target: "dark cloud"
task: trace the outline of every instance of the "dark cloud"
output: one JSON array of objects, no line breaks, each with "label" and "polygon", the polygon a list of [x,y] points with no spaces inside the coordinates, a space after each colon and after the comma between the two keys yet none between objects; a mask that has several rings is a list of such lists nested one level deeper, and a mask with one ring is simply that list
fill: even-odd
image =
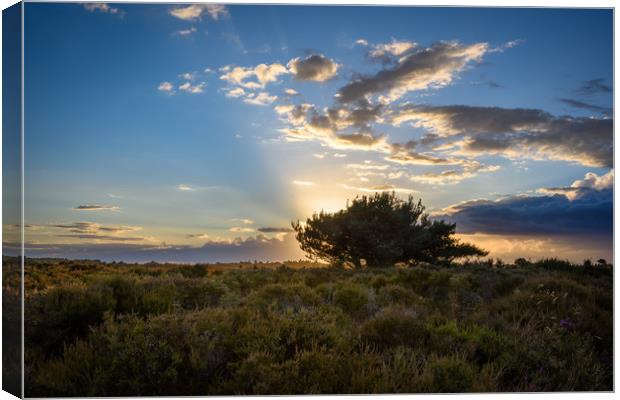
[{"label": "dark cloud", "polygon": [[577,100],[573,99],[562,98],[558,100],[574,108],[590,110],[590,111],[599,112],[605,115],[611,116],[612,109],[607,107],[603,107],[596,105],[591,104]]},{"label": "dark cloud", "polygon": [[456,74],[460,72],[469,64],[474,61],[479,61],[488,49],[488,45],[484,43],[479,43],[467,46],[452,42],[439,42],[426,49],[420,49],[404,57],[395,67],[382,70],[371,76],[358,78],[341,88],[337,94],[338,100],[342,103],[350,103],[371,95],[387,93],[392,100],[397,98],[409,91],[426,89],[432,86],[441,86],[450,83]]},{"label": "dark cloud", "polygon": [[495,107],[478,107],[458,105],[446,106],[429,106],[407,105],[389,117],[397,124],[409,121],[415,122],[443,138],[459,136],[465,140],[459,144],[462,151],[471,155],[490,154],[501,154],[513,158],[518,157],[541,158],[578,162],[583,165],[601,167],[611,167],[613,163],[613,119],[582,118],[566,116],[557,117],[538,109],[507,109]]},{"label": "dark cloud", "polygon": [[93,204],[95,205],[79,205],[75,207],[74,206],[74,210],[83,211],[104,211],[108,210],[113,211],[119,210],[119,206],[103,205],[99,205]]},{"label": "dark cloud", "polygon": [[267,227],[266,227],[256,229],[260,232],[265,233],[287,233],[292,232],[294,231],[290,228]]},{"label": "dark cloud", "polygon": [[141,229],[138,227],[127,226],[117,225],[119,226],[109,225],[107,226],[96,223],[90,222],[75,222],[71,223],[53,224],[48,225],[49,227],[67,230],[71,232],[78,233],[96,233],[101,231],[111,233],[117,233],[122,232],[135,231]]},{"label": "dark cloud", "polygon": [[74,235],[58,235],[57,237],[71,238],[78,239],[91,239],[111,241],[140,241],[144,239],[143,237],[131,237],[113,236],[109,235],[89,234],[78,234]]},{"label": "dark cloud", "polygon": [[611,189],[605,189],[601,191],[592,190],[580,197],[571,201],[566,196],[558,194],[550,196],[514,196],[495,201],[481,200],[463,203],[450,208],[450,214],[438,217],[456,223],[458,233],[479,233],[513,235],[551,235],[570,236],[583,235],[611,236],[613,232],[613,194]]},{"label": "dark cloud", "polygon": [[598,93],[612,93],[612,88],[603,82],[606,82],[602,77],[582,82],[581,86],[575,92],[580,95],[584,95],[589,96]]},{"label": "dark cloud", "polygon": [[487,85],[492,88],[504,88],[504,86],[494,81],[490,80],[486,82]]},{"label": "dark cloud", "polygon": [[[163,244],[117,243],[88,243],[66,244],[26,244],[26,256],[31,257],[57,257],[77,259],[97,259],[105,261],[147,262],[151,261],[166,262],[238,262],[244,260],[275,261],[297,260],[305,257],[292,235],[286,235],[282,238],[271,238],[260,234],[246,239],[237,238],[231,241],[216,241],[208,242],[199,247],[167,245]],[[11,254],[16,254],[19,250],[19,243],[12,243],[4,242],[4,248]]]},{"label": "dark cloud", "polygon": [[320,54],[313,54],[304,59],[296,58],[291,60],[288,64],[289,69],[296,79],[302,81],[312,81],[323,82],[331,79],[335,77],[338,71],[339,65],[333,61]]}]

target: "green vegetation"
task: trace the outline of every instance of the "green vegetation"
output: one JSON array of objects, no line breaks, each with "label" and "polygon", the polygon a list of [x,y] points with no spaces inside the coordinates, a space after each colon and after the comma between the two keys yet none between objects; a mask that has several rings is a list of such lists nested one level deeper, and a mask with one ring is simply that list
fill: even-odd
[{"label": "green vegetation", "polygon": [[400,199],[395,193],[382,192],[369,196],[357,197],[343,210],[333,213],[317,212],[303,224],[298,221],[292,224],[301,247],[310,257],[328,261],[336,266],[348,263],[359,269],[365,266],[374,267],[386,267],[401,262],[408,263],[415,262],[446,263],[458,258],[473,256],[484,256],[489,253],[473,245],[459,242],[455,237],[455,224],[449,224],[440,220],[431,220],[420,200],[416,203],[411,196],[405,201]]},{"label": "green vegetation", "polygon": [[[533,263],[521,260],[519,266],[490,261],[439,266],[423,263],[404,268],[367,268],[353,271],[340,268],[304,268],[292,263],[269,269],[260,264],[240,270],[239,266],[101,263],[96,261],[26,260],[26,396],[88,396],[359,393],[612,390],[612,266],[601,264],[576,265],[554,259]],[[5,286],[15,281],[14,259],[5,258]]]}]

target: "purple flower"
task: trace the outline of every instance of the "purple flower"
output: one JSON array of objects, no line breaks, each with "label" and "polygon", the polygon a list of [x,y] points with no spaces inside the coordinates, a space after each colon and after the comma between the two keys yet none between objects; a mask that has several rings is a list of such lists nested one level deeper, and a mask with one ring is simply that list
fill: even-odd
[{"label": "purple flower", "polygon": [[561,327],[567,330],[571,330],[573,329],[575,325],[573,321],[572,321],[568,318],[560,320],[560,323],[559,323]]}]

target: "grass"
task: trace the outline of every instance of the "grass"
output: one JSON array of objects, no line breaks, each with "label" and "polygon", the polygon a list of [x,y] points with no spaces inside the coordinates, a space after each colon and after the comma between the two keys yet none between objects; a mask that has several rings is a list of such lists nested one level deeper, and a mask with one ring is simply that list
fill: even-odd
[{"label": "grass", "polygon": [[[97,396],[352,393],[393,393],[612,390],[612,266],[576,265],[556,260],[516,265],[485,262],[446,266],[423,265],[351,271],[301,263],[222,265],[129,264],[82,261],[28,259],[26,265],[26,396]],[[14,294],[9,287],[19,278],[15,259],[4,258],[5,301]],[[6,324],[18,316],[5,314]]]}]

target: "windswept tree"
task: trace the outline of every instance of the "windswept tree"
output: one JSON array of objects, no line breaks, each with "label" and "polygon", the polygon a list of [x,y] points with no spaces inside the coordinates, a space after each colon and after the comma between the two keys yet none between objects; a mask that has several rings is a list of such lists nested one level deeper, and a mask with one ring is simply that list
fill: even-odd
[{"label": "windswept tree", "polygon": [[369,266],[385,266],[400,262],[446,262],[460,257],[475,256],[486,256],[487,252],[471,244],[462,243],[454,237],[456,225],[429,218],[421,201],[415,202],[411,195],[406,202],[392,193],[383,192],[368,196],[357,197],[343,210],[333,213],[320,212],[315,214],[304,223],[297,221],[292,224],[301,247],[311,258],[325,260],[335,264],[352,263],[356,268],[361,268],[365,262]]}]

